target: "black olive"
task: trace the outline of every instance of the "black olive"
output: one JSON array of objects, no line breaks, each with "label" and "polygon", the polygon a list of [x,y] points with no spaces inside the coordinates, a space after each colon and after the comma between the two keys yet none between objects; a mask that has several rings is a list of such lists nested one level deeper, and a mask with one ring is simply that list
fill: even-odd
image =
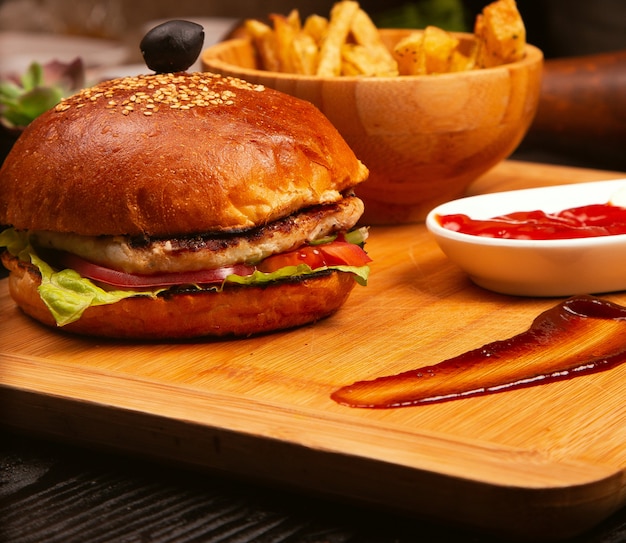
[{"label": "black olive", "polygon": [[139,44],[145,62],[148,68],[158,73],[163,73],[183,71],[187,69],[196,61],[203,47],[204,37],[203,27],[197,23],[181,20],[173,20],[161,24],[148,31]]}]

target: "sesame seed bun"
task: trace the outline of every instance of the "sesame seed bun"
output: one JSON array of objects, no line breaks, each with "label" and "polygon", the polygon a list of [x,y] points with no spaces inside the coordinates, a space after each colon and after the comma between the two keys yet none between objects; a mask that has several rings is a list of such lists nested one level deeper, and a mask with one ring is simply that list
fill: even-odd
[{"label": "sesame seed bun", "polygon": [[31,123],[16,143],[0,171],[0,224],[9,224],[20,229],[43,230],[90,235],[134,235],[169,236],[201,232],[245,230],[284,217],[303,207],[341,200],[342,192],[366,179],[368,172],[329,121],[311,104],[267,88],[207,73],[136,76],[105,82],[76,94]]},{"label": "sesame seed bun", "polygon": [[[329,121],[311,104],[276,91],[234,79],[206,73],[144,75],[108,81],[79,92],[30,123],[0,168],[0,225],[13,226],[13,235],[26,235],[37,256],[29,262],[4,251],[1,262],[9,269],[9,290],[17,305],[28,315],[48,326],[58,326],[53,314],[41,297],[42,270],[36,259],[43,259],[56,271],[70,266],[61,255],[70,254],[91,266],[143,277],[152,274],[214,271],[240,265],[254,269],[264,259],[299,248],[306,243],[344,233],[355,225],[362,212],[362,205],[351,189],[366,179],[368,172]],[[227,282],[218,288],[191,281],[136,294],[131,281],[120,286],[96,276],[84,275],[106,290],[123,289],[130,297],[87,307],[76,320],[61,324],[66,331],[87,335],[122,338],[186,338],[204,336],[245,336],[303,325],[331,315],[343,305],[355,284],[354,274],[334,268],[306,275],[283,274],[266,282],[246,284]],[[209,250],[224,263],[217,268],[207,266]],[[55,291],[56,301],[67,302],[70,298]],[[132,272],[120,265],[134,263]]]}]

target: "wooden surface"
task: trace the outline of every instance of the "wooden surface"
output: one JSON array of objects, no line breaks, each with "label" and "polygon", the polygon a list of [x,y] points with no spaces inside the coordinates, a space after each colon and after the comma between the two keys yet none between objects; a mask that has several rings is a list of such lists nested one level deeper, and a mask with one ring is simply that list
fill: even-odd
[{"label": "wooden surface", "polygon": [[[381,507],[449,519],[494,533],[534,540],[571,536],[588,528],[626,504],[626,367],[554,384],[444,404],[380,411],[350,409],[333,403],[329,396],[334,389],[348,383],[427,365],[525,330],[534,317],[559,300],[515,298],[490,293],[472,285],[459,270],[449,263],[421,225],[372,229],[368,250],[374,261],[369,287],[357,289],[339,313],[328,320],[293,331],[242,340],[152,344],[111,342],[72,337],[42,328],[20,314],[7,294],[6,280],[0,284],[0,400],[4,422],[15,427],[201,467],[211,468]],[[623,174],[507,162],[476,182],[473,191],[489,191],[545,184],[617,178]],[[626,294],[618,293],[605,297],[626,306]]]}]

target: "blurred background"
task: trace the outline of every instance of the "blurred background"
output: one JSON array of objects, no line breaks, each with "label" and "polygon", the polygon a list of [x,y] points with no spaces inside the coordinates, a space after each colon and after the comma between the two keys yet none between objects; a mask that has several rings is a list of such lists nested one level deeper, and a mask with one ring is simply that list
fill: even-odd
[{"label": "blurred background", "polygon": [[[536,122],[517,154],[554,162],[626,171],[626,159],[623,150],[626,139],[626,2],[618,0],[518,0],[517,4],[526,24],[528,41],[542,49],[546,59],[574,59],[571,64],[555,64],[556,71],[546,71],[546,97],[551,100],[540,106]],[[145,32],[163,20],[178,18],[193,20],[205,26],[206,47],[222,39],[244,18],[265,18],[270,13],[287,13],[296,6],[303,17],[314,12],[327,16],[334,0],[266,0],[230,0],[226,2],[201,0],[0,0],[0,76],[23,72],[33,60],[44,62],[51,60],[70,61],[80,54],[92,79],[145,72],[138,45]],[[379,27],[401,27],[422,28],[429,24],[456,31],[471,31],[475,17],[488,2],[479,0],[362,0],[360,4]],[[608,54],[618,53],[607,68]],[[566,121],[555,120],[554,113]]]},{"label": "blurred background", "polygon": [[[77,0],[0,0],[0,31],[40,32],[103,38],[123,41],[131,47],[130,54],[136,57],[137,52],[131,45],[138,43],[147,23],[154,20],[174,18],[209,18],[236,19],[251,17],[264,18],[269,13],[287,13],[296,6],[303,17],[311,13],[326,15],[334,2],[323,0],[267,0],[262,2],[251,0],[231,0],[224,2],[205,0]],[[543,49],[547,57],[585,54],[619,49],[626,46],[626,2],[620,0],[517,0],[518,7],[526,23],[529,41]],[[379,26],[397,26],[418,27],[434,24],[450,30],[470,30],[475,16],[489,2],[478,0],[363,0],[359,3],[372,17]]]}]

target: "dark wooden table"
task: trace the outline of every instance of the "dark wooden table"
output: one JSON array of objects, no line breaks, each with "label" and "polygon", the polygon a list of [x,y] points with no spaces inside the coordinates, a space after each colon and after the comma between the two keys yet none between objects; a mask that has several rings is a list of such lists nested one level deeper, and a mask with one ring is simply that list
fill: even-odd
[{"label": "dark wooden table", "polygon": [[[485,536],[421,519],[408,519],[283,491],[215,474],[197,472],[150,462],[146,460],[102,452],[15,433],[3,427],[0,431],[0,541],[7,543],[62,543],[85,542],[163,543],[167,542],[276,543],[405,543],[444,541],[474,543],[495,541]],[[626,509],[623,509],[594,530],[567,543],[616,543],[626,541]]]}]

